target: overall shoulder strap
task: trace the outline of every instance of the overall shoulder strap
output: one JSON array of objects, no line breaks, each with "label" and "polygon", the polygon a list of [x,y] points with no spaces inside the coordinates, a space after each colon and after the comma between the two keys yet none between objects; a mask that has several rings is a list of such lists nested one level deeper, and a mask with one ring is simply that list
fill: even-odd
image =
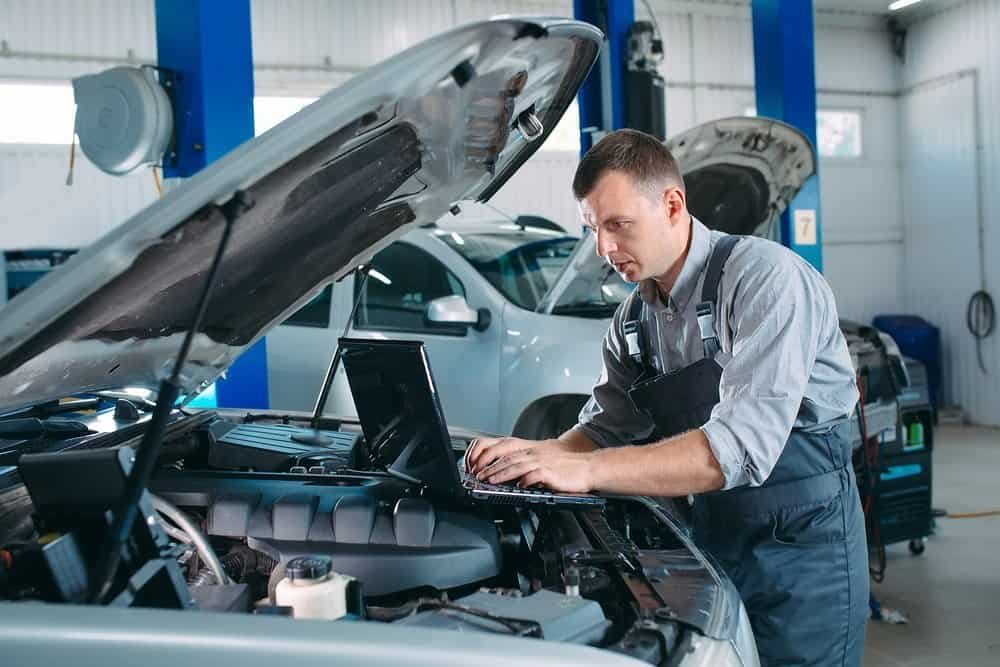
[{"label": "overall shoulder strap", "polygon": [[645,342],[642,335],[641,315],[644,304],[640,294],[637,286],[631,296],[623,327],[628,354],[634,362],[645,368],[644,357]]},{"label": "overall shoulder strap", "polygon": [[705,358],[713,359],[721,348],[717,335],[716,322],[718,291],[725,264],[729,257],[734,247],[741,237],[737,235],[726,235],[719,239],[714,246],[709,262],[702,290],[701,299],[696,308],[697,319],[703,344]]}]

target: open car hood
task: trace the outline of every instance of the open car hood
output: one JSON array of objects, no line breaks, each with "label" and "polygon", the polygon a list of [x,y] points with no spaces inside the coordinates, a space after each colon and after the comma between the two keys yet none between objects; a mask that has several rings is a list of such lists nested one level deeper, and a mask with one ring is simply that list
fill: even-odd
[{"label": "open car hood", "polygon": [[[319,289],[348,272],[416,224],[434,221],[459,199],[488,199],[544,141],[572,100],[596,58],[603,35],[589,24],[559,19],[503,19],[461,27],[428,40],[364,72],[263,135],[238,147],[84,250],[0,310],[0,410],[13,409],[77,393],[124,386],[154,389],[168,373],[188,328],[225,222],[219,209],[242,188],[255,205],[236,220],[201,330],[196,336],[181,376],[181,392],[190,398],[208,385],[245,349],[302,305]],[[523,112],[532,110],[544,129],[530,142],[531,125],[517,122]]]},{"label": "open car hood", "polygon": [[[816,169],[815,152],[807,137],[794,127],[777,120],[757,117],[734,117],[711,121],[695,127],[664,142],[677,160],[684,177],[689,211],[708,227],[735,234],[763,236],[777,240],[776,220]],[[602,312],[601,304],[593,300],[603,298],[607,318],[631,289],[596,252],[594,234],[585,234],[561,274],[539,306],[539,311],[558,314],[563,306],[577,304],[567,313]]]}]

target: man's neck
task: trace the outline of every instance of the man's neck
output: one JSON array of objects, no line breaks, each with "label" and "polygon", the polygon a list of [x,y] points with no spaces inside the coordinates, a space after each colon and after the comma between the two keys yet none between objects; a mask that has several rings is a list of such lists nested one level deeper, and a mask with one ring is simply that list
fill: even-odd
[{"label": "man's neck", "polygon": [[658,276],[654,276],[652,279],[657,286],[661,301],[666,305],[669,301],[669,295],[681,272],[690,250],[693,234],[693,218],[689,213],[686,228],[687,236],[683,253],[666,272]]}]

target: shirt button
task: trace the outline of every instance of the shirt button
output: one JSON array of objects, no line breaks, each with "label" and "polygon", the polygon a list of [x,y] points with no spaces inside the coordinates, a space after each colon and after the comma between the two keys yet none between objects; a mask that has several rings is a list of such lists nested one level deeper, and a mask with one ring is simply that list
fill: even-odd
[{"label": "shirt button", "polygon": [[665,317],[665,318],[668,322],[672,322],[674,318],[673,314],[669,313],[667,313]]}]

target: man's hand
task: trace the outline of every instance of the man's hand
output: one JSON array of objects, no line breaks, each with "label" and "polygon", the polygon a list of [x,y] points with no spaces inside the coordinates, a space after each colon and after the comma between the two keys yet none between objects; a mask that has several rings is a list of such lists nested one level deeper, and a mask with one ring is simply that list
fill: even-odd
[{"label": "man's hand", "polygon": [[465,466],[467,471],[478,476],[483,469],[501,458],[519,451],[531,451],[537,448],[558,447],[558,440],[529,440],[512,437],[502,437],[500,438],[479,438],[471,442],[465,453]]},{"label": "man's hand", "polygon": [[593,489],[593,462],[595,457],[593,453],[568,452],[556,447],[519,448],[508,454],[501,456],[479,470],[477,477],[481,480],[495,484],[516,481],[519,486],[528,487],[539,485],[555,491],[570,493],[587,493]]}]

